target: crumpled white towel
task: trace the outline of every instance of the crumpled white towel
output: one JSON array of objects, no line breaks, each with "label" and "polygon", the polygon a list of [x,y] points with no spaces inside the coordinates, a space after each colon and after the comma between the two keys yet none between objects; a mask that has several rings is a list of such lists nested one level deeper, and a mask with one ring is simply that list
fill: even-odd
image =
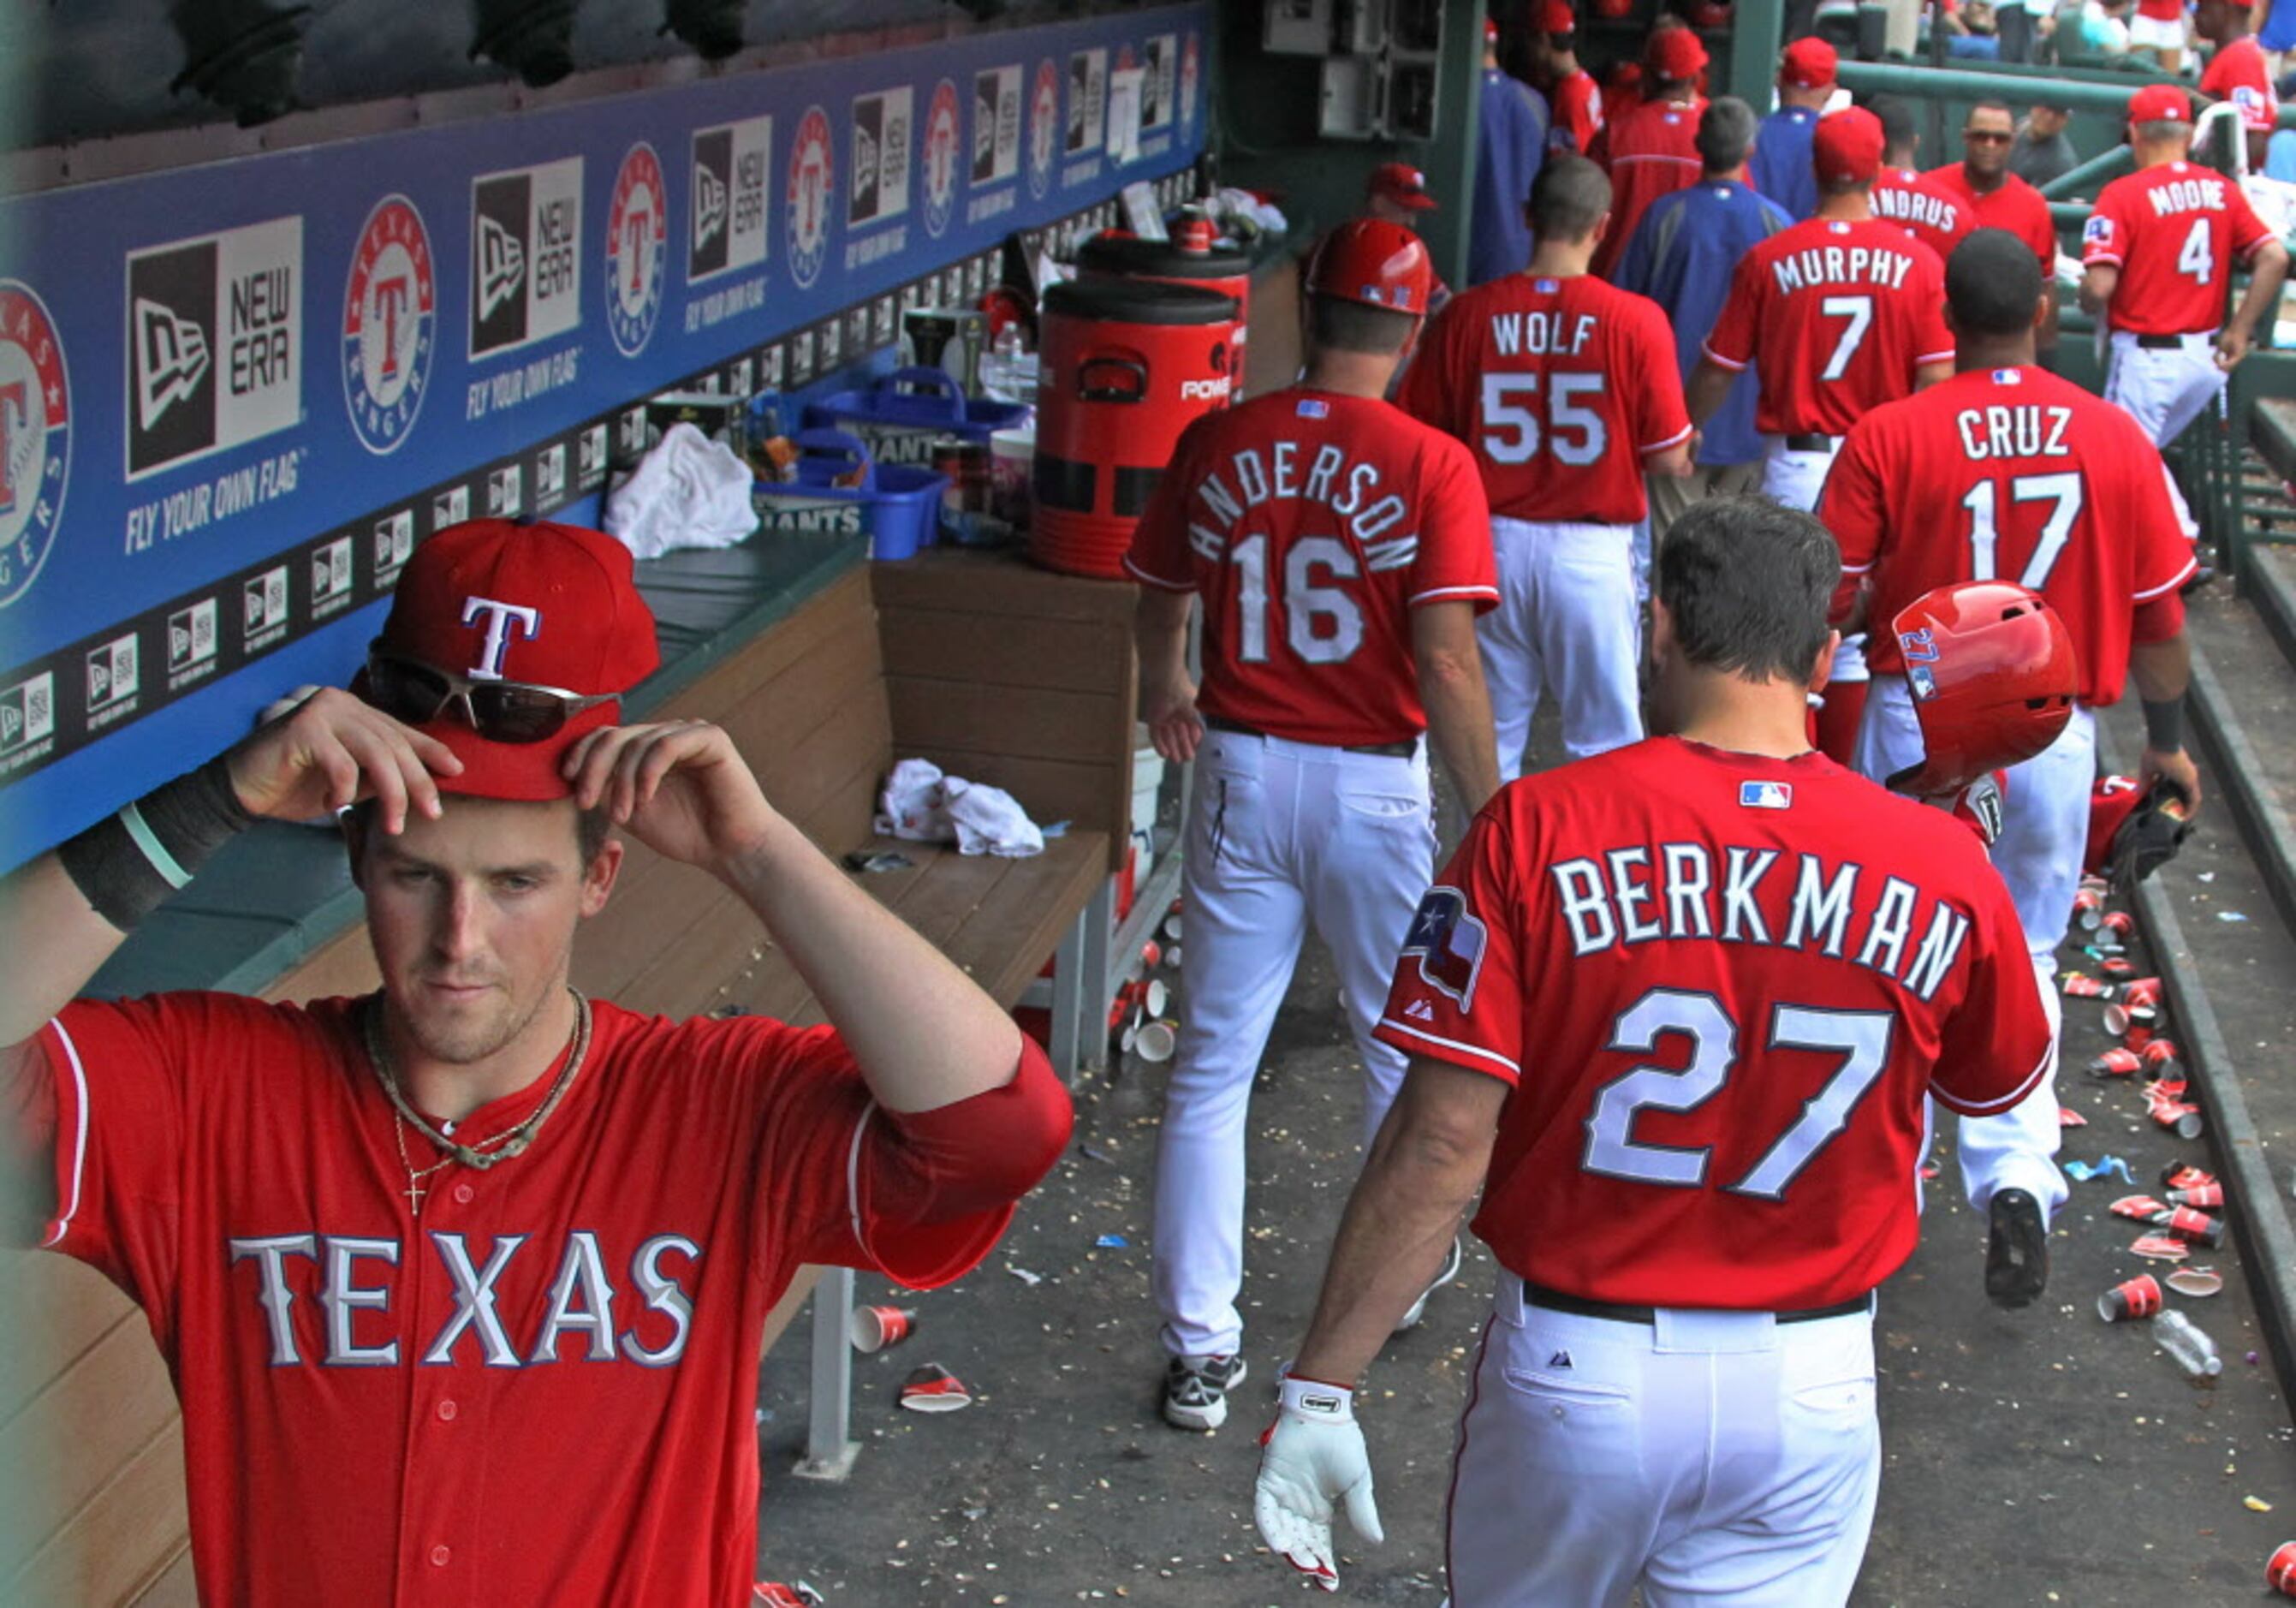
[{"label": "crumpled white towel", "polygon": [[887,779],[874,825],[878,833],[916,841],[955,842],[963,854],[1023,857],[1043,852],[1044,833],[1006,791],[947,775],[929,761],[915,759],[898,761]]},{"label": "crumpled white towel", "polygon": [[705,436],[690,422],[674,424],[609,496],[604,516],[604,530],[628,547],[636,559],[646,560],[682,547],[722,548],[736,545],[757,529],[760,521],[751,502],[754,473],[731,448]]}]

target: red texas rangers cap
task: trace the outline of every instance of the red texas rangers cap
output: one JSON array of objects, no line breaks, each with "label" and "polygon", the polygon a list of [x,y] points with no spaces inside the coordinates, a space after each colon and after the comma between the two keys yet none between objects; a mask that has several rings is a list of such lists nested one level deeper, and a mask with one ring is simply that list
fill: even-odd
[{"label": "red texas rangers cap", "polygon": [[1665,29],[1652,34],[1645,45],[1644,62],[1653,77],[1672,81],[1686,81],[1695,78],[1708,65],[1709,56],[1705,47],[1695,33],[1685,27]]},{"label": "red texas rangers cap", "polygon": [[2128,107],[2128,121],[2133,124],[2158,121],[2190,122],[2192,119],[2189,100],[2184,90],[2171,83],[2147,85],[2132,95]]},{"label": "red texas rangers cap", "polygon": [[1496,44],[1499,37],[1499,27],[1495,18],[1486,15],[1483,26],[1483,37],[1487,45]]},{"label": "red texas rangers cap", "polygon": [[1837,81],[1838,56],[1833,46],[1819,37],[1808,37],[1790,44],[1783,53],[1777,83],[1783,87],[1808,89],[1831,86]]},{"label": "red texas rangers cap", "polygon": [[1880,171],[1885,138],[1880,119],[1867,110],[1853,107],[1820,118],[1813,135],[1813,167],[1821,183],[1858,183],[1873,180]]},{"label": "red texas rangers cap", "polygon": [[[636,587],[632,555],[619,542],[593,530],[547,522],[522,525],[489,518],[450,527],[419,545],[401,572],[381,634],[352,690],[388,712],[428,716],[410,722],[447,744],[464,763],[461,775],[439,778],[441,791],[503,800],[552,800],[570,794],[558,766],[581,734],[619,720],[619,698],[659,665],[654,619]],[[542,731],[537,741],[499,741],[482,734],[469,710],[481,704],[481,725]],[[562,699],[521,693],[529,687],[604,701],[571,708]]]},{"label": "red texas rangers cap", "polygon": [[1378,196],[1411,211],[1434,210],[1439,204],[1427,193],[1423,172],[1407,163],[1390,162],[1373,169],[1367,186],[1367,193]]},{"label": "red texas rangers cap", "polygon": [[1540,31],[1549,35],[1562,35],[1575,32],[1576,20],[1568,0],[1547,0],[1541,11]]}]

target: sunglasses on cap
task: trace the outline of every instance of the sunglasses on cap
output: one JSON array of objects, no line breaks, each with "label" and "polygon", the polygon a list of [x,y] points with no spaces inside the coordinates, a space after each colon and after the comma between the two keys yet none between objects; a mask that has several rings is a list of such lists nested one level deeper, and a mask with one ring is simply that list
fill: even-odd
[{"label": "sunglasses on cap", "polygon": [[390,654],[372,647],[366,664],[366,701],[384,713],[410,725],[423,726],[439,718],[451,706],[459,705],[462,717],[482,739],[510,744],[532,744],[555,737],[578,713],[619,701],[619,694],[582,695],[562,689],[504,680],[476,680],[413,660]]}]

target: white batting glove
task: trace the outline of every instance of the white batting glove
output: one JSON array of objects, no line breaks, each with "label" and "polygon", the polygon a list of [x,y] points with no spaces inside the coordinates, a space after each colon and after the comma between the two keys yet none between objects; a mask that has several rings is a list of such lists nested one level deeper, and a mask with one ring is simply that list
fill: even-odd
[{"label": "white batting glove", "polygon": [[1316,1381],[1287,1376],[1281,1382],[1279,1414],[1262,1436],[1263,1453],[1255,1491],[1255,1519],[1266,1544],[1327,1592],[1339,1589],[1332,1519],[1335,1497],[1344,1502],[1349,1523],[1367,1542],[1383,1542],[1365,1440],[1352,1413],[1352,1391]]}]

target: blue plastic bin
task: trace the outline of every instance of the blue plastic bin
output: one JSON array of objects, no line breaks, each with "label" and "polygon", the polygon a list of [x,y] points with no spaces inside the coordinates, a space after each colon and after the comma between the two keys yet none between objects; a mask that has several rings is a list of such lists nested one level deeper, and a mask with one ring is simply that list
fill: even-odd
[{"label": "blue plastic bin", "polygon": [[[764,532],[828,532],[869,537],[873,561],[908,559],[934,540],[947,477],[932,470],[876,463],[864,442],[844,431],[817,429],[801,431],[791,439],[800,450],[794,482],[756,481],[752,499]],[[833,483],[859,467],[861,484],[847,488]]]},{"label": "blue plastic bin", "polygon": [[1023,423],[1032,411],[1027,406],[965,397],[953,376],[937,366],[912,366],[894,370],[868,390],[837,392],[807,408],[807,423],[846,431],[864,440],[880,465],[930,465],[933,441],[947,435],[987,444],[994,431]]}]

